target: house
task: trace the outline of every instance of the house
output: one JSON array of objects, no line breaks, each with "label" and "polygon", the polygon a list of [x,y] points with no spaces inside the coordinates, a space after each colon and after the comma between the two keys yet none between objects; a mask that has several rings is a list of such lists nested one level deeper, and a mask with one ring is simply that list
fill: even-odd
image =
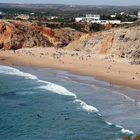
[{"label": "house", "polygon": [[86,16],[86,20],[100,20],[100,15],[91,14],[87,14]]},{"label": "house", "polygon": [[34,15],[36,14],[32,12],[31,14],[30,12],[30,15]]},{"label": "house", "polygon": [[121,24],[121,21],[119,20],[109,20],[109,24]]},{"label": "house", "polygon": [[15,19],[20,19],[27,20],[31,17],[29,15],[21,14],[17,16],[16,15]]},{"label": "house", "polygon": [[140,11],[138,11],[138,19],[140,19]]},{"label": "house", "polygon": [[100,15],[88,14],[84,17],[77,17],[75,18],[76,22],[86,22],[91,23],[104,24],[104,25],[109,24],[121,24],[121,21],[119,20],[100,20]]},{"label": "house", "polygon": [[110,15],[111,18],[115,18],[116,17],[116,13],[115,15]]},{"label": "house", "polygon": [[93,20],[98,21],[96,20],[100,20],[100,15],[88,14],[84,17],[76,17],[75,20],[77,22],[89,22]]},{"label": "house", "polygon": [[125,12],[120,12],[120,15],[125,15]]},{"label": "house", "polygon": [[51,16],[50,18],[51,20],[59,18],[56,16]]},{"label": "house", "polygon": [[2,13],[1,11],[0,13],[0,19],[2,19],[3,18]]},{"label": "house", "polygon": [[121,24],[121,21],[119,20],[100,20],[94,21],[95,20],[91,21],[91,23],[104,24],[102,25],[111,24]]},{"label": "house", "polygon": [[83,22],[87,19],[84,17],[76,17],[75,20],[77,22]]}]

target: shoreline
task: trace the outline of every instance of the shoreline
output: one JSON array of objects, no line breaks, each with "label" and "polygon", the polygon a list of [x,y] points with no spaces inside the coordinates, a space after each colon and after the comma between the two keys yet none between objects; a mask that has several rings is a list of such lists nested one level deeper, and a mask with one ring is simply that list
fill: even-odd
[{"label": "shoreline", "polygon": [[104,59],[96,57],[95,55],[90,57],[90,58],[82,52],[66,51],[63,50],[57,51],[53,48],[34,48],[30,49],[25,48],[27,49],[22,49],[15,51],[17,52],[11,51],[1,51],[0,54],[0,63],[12,66],[25,66],[43,68],[52,68],[54,69],[67,71],[76,74],[86,76],[91,76],[95,77],[95,79],[108,82],[112,84],[119,85],[127,87],[135,88],[136,89],[140,89],[140,66],[138,65],[131,65],[126,62],[118,62]]},{"label": "shoreline", "polygon": [[[83,101],[90,105],[97,107],[96,105],[92,104],[92,101],[94,104],[94,101],[90,100],[88,100],[89,98],[94,99],[94,97],[96,93],[96,91],[94,95],[94,88],[104,89],[104,92],[108,92],[106,91],[113,93],[110,95],[117,95],[117,97],[123,97],[122,99],[125,99],[133,104],[138,105],[139,101],[140,103],[140,98],[139,89],[135,94],[136,91],[130,88],[131,89],[119,87],[114,85],[110,85],[108,82],[104,82],[96,80],[93,79],[95,78],[91,79],[87,77],[88,80],[84,81],[82,78],[82,77],[85,78],[85,77],[80,75],[76,75],[66,71],[55,70],[50,68],[36,68],[30,67],[18,66],[14,68],[16,68],[26,73],[29,73],[38,77],[38,79],[45,81],[49,81],[50,82],[61,86],[64,87],[70,91],[72,90],[69,89],[74,88],[75,90],[74,86],[68,88],[65,84],[63,86],[64,81],[61,83],[60,84],[58,79],[61,77],[57,76],[59,77],[55,76],[60,73],[62,73],[62,80],[65,76],[65,74],[69,77],[71,82],[76,84],[77,86],[77,84],[85,87],[86,86],[89,91],[89,92],[87,95],[86,92],[81,93],[81,92],[72,91],[75,94]],[[109,121],[113,123],[114,124],[118,124],[115,122]],[[53,78],[53,74],[55,78],[56,79],[50,79]],[[92,84],[96,86],[94,87],[91,86]],[[91,94],[91,89],[93,89],[92,92]],[[120,126],[123,126],[121,123]],[[125,128],[128,129],[127,128],[128,127],[123,127]],[[107,122],[110,120],[106,120]],[[81,90],[80,87],[79,90]],[[132,130],[131,131],[133,130],[129,129],[128,130]],[[48,74],[51,73],[50,75]],[[93,83],[90,82],[92,81]],[[123,92],[125,91],[126,93]],[[101,111],[100,108],[99,110]],[[90,87],[90,91],[89,89]],[[103,96],[102,94],[101,96]],[[116,97],[115,99],[117,99]],[[120,100],[117,101],[120,101],[121,99]]]}]

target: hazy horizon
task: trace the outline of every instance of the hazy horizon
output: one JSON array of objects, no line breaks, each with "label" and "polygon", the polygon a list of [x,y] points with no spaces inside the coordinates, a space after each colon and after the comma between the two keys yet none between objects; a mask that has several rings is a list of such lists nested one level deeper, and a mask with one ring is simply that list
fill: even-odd
[{"label": "hazy horizon", "polygon": [[107,5],[122,6],[140,6],[140,0],[122,0],[124,1],[120,0],[115,1],[109,0],[88,0],[84,1],[76,0],[78,1],[72,0],[67,0],[69,1],[63,0],[50,0],[52,1],[40,0],[39,2],[36,0],[6,0],[6,2],[4,2],[0,0],[0,3],[12,3],[27,4],[59,4],[74,5]]}]

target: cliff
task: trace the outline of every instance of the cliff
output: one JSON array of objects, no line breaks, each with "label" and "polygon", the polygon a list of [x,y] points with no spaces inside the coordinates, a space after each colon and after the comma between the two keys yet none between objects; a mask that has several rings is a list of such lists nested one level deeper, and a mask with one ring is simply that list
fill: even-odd
[{"label": "cliff", "polygon": [[110,30],[95,33],[91,34],[86,34],[82,33],[70,28],[66,28],[56,29],[53,30],[47,27],[39,26],[38,26],[34,23],[29,22],[11,21],[1,21],[0,24],[0,48],[3,49],[18,49],[27,47],[31,48],[32,47],[45,47],[56,46],[58,47],[63,46],[62,43],[65,44],[69,43],[69,44],[66,48],[67,50],[71,50],[82,51],[89,54],[96,54],[100,57],[102,57],[106,59],[116,59],[120,58],[122,60],[126,60],[132,63],[139,64],[140,64],[140,28],[139,26],[135,27],[123,28],[114,28]]},{"label": "cliff", "polygon": [[44,36],[43,36],[42,32],[41,32],[37,30],[33,30],[29,25],[11,22],[2,21],[1,23],[0,21],[0,48],[7,49],[17,49],[27,47],[46,47],[54,45],[49,41],[49,39]]},{"label": "cliff", "polygon": [[126,59],[130,61],[135,63],[140,64],[140,27],[132,27],[130,28],[115,28],[108,31],[104,31],[92,34],[93,35],[88,35],[88,34],[83,36],[78,40],[74,41],[67,46],[67,49],[70,50],[75,50],[84,51],[90,54],[98,54],[99,56],[107,59],[108,58],[121,58]]},{"label": "cliff", "polygon": [[0,49],[8,49],[6,50],[13,49],[18,49],[28,47],[30,48],[35,47],[46,47],[55,46],[64,40],[65,40],[68,42],[70,42],[81,37],[82,33],[72,29],[68,28],[53,30],[47,27],[39,26],[38,26],[34,23],[29,22],[11,21],[1,21],[0,24]]}]

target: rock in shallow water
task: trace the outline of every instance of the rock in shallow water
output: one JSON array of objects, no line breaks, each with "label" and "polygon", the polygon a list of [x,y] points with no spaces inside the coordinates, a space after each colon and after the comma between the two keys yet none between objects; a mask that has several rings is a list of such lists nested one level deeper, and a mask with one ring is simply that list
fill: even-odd
[{"label": "rock in shallow water", "polygon": [[123,140],[140,140],[140,134],[135,137],[133,138],[132,139],[128,137],[124,137]]}]

